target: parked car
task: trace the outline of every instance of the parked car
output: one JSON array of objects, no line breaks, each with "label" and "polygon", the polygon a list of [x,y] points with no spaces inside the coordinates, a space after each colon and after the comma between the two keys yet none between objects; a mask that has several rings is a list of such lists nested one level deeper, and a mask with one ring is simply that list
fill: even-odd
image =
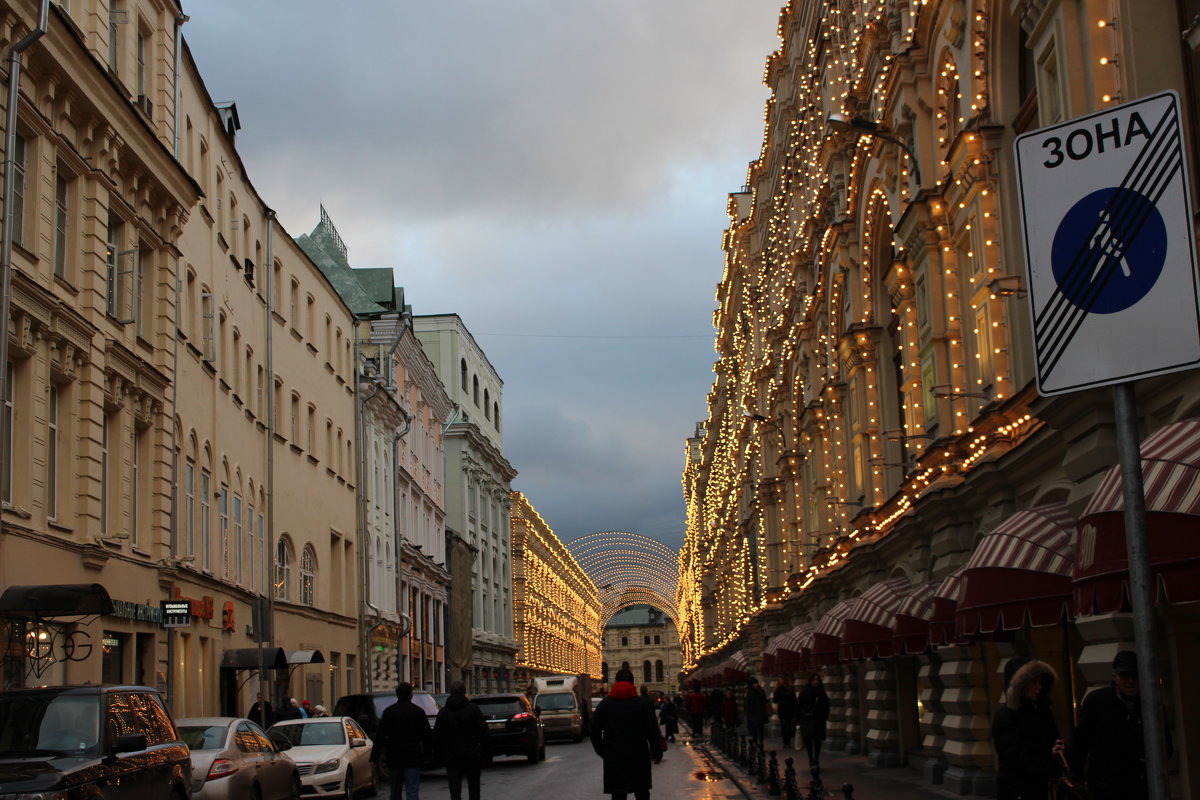
[{"label": "parked car", "polygon": [[236,800],[241,797],[257,800],[298,800],[302,792],[299,771],[295,762],[284,750],[287,742],[274,743],[257,724],[248,719],[228,717],[202,717],[177,720],[179,736],[191,749],[192,773],[191,800]]},{"label": "parked car", "polygon": [[470,700],[481,709],[488,725],[488,759],[500,755],[525,755],[530,763],[536,763],[546,758],[544,725],[536,713],[528,697],[523,694],[513,693],[509,694],[490,694],[473,696]]},{"label": "parked car", "polygon": [[149,800],[187,800],[192,767],[188,747],[180,738],[166,706],[158,692],[145,686],[63,686],[0,692],[0,796],[27,798],[111,798],[119,796]]},{"label": "parked car", "polygon": [[[374,739],[378,729],[379,720],[385,709],[396,702],[397,698],[394,691],[385,691],[370,693],[361,693],[342,696],[337,700],[331,713],[335,716],[350,716],[361,726],[368,736]],[[414,689],[412,701],[425,711],[430,727],[434,724],[440,705],[428,691]]]},{"label": "parked car", "polygon": [[325,797],[344,797],[350,800],[358,796],[374,796],[378,789],[378,779],[370,761],[371,741],[356,721],[346,716],[334,716],[280,721],[271,726],[268,732],[271,740],[279,746],[288,748],[288,754],[297,765],[303,788],[303,794]]}]

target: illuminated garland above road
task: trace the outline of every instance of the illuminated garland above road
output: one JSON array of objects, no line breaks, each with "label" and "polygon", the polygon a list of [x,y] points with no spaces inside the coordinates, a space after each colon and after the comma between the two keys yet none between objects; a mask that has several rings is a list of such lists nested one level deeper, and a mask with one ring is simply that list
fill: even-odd
[{"label": "illuminated garland above road", "polygon": [[676,597],[678,576],[678,553],[656,540],[631,532],[609,531],[586,535],[566,544],[574,557],[599,588],[603,607],[601,618],[604,625],[619,611],[632,605],[647,604],[659,608],[678,626],[679,615]]}]

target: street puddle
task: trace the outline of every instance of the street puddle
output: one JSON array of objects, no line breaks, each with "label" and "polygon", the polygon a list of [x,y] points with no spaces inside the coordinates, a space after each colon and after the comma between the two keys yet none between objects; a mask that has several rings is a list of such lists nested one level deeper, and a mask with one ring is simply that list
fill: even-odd
[{"label": "street puddle", "polygon": [[699,770],[692,774],[693,779],[704,782],[715,782],[727,779],[727,774],[720,772]]}]

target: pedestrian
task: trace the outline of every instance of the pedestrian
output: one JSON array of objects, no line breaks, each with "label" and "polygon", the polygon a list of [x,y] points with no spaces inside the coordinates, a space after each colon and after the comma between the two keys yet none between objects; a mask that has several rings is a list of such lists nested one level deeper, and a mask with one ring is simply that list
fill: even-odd
[{"label": "pedestrian", "polygon": [[589,735],[594,750],[603,760],[603,792],[610,794],[613,800],[626,800],[627,795],[632,792],[636,800],[649,800],[652,785],[651,762],[660,763],[663,756],[661,737],[652,706],[640,697],[634,685],[632,671],[623,668],[616,673],[616,681],[609,693],[595,709]]},{"label": "pedestrian", "polygon": [[292,720],[301,718],[300,710],[294,699],[290,700],[286,698],[282,702],[276,717],[277,721]]},{"label": "pedestrian", "polygon": [[668,742],[675,742],[678,731],[678,716],[675,704],[671,702],[664,702],[661,706],[659,713],[659,721],[664,726],[665,736]]},{"label": "pedestrian", "polygon": [[1112,681],[1109,686],[1092,691],[1082,700],[1078,723],[1069,752],[1072,771],[1085,781],[1092,800],[1144,800],[1148,795],[1137,658],[1136,652],[1126,650],[1118,652],[1112,662]]},{"label": "pedestrian", "polygon": [[997,800],[1041,800],[1051,795],[1051,788],[1062,776],[1061,754],[1065,751],[1050,706],[1050,694],[1056,679],[1054,670],[1043,662],[1019,656],[1009,660],[1004,669],[1005,687],[1005,702],[994,715],[991,733],[999,764],[997,774]]},{"label": "pedestrian", "polygon": [[725,692],[719,687],[715,687],[708,693],[707,704],[708,713],[713,722],[720,722],[722,718],[723,709],[725,697]]},{"label": "pedestrian", "polygon": [[686,697],[686,709],[688,714],[693,736],[698,738],[703,736],[704,730],[704,720],[707,713],[707,697],[700,691],[699,684],[693,684],[691,692]]},{"label": "pedestrian", "polygon": [[808,757],[811,774],[815,780],[820,774],[820,753],[822,743],[826,737],[827,722],[830,712],[830,702],[819,673],[813,672],[797,700],[796,708],[801,737]]},{"label": "pedestrian", "polygon": [[461,800],[461,786],[465,776],[467,784],[469,800],[480,800],[481,784],[481,768],[486,758],[488,730],[487,722],[480,708],[468,700],[464,683],[456,680],[450,686],[449,697],[437,715],[433,731],[436,753],[447,774],[447,783],[451,800]]},{"label": "pedestrian", "polygon": [[412,684],[404,682],[396,686],[397,702],[385,709],[380,719],[370,760],[376,767],[381,757],[386,759],[391,787],[390,800],[418,800],[421,768],[426,756],[432,753],[433,736],[425,711],[412,702]]},{"label": "pedestrian", "polygon": [[325,706],[321,704],[317,704],[314,706],[313,717],[317,718],[328,717],[328,712]]},{"label": "pedestrian", "polygon": [[314,716],[311,701],[307,699],[304,699],[301,705],[301,710],[304,718],[310,718]]},{"label": "pedestrian", "polygon": [[792,748],[794,740],[797,703],[795,692],[791,684],[791,676],[785,675],[780,677],[772,697],[780,722],[782,743],[785,748]]},{"label": "pedestrian", "polygon": [[247,714],[247,718],[257,723],[264,729],[270,727],[276,720],[273,708],[269,700],[265,700],[262,692],[258,692],[254,703]]},{"label": "pedestrian", "polygon": [[735,694],[732,690],[723,694],[723,698],[721,706],[721,718],[722,722],[727,729],[732,730],[736,728],[740,719],[738,706]]},{"label": "pedestrian", "polygon": [[745,716],[749,736],[755,741],[760,743],[764,740],[766,722],[770,714],[769,701],[765,691],[755,676],[750,676],[747,682],[746,696],[744,702]]}]

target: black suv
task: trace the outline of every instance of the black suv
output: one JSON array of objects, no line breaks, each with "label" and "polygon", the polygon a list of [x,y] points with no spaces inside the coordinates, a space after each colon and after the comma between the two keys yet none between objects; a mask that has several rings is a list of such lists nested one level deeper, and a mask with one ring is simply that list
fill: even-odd
[{"label": "black suv", "polygon": [[158,691],[142,686],[82,686],[14,690],[0,693],[0,797],[83,797],[110,800],[186,800],[191,773],[189,748],[179,738],[175,725]]},{"label": "black suv", "polygon": [[[386,692],[362,693],[343,696],[337,700],[331,713],[334,716],[348,716],[353,718],[373,740],[376,736],[379,721],[385,709],[397,702],[395,691]],[[439,709],[437,702],[429,692],[422,690],[413,690],[412,702],[424,710],[431,728],[434,723]]]},{"label": "black suv", "polygon": [[530,763],[535,763],[546,758],[544,726],[528,698],[522,694],[492,694],[471,696],[471,701],[480,708],[487,722],[489,733],[487,745],[489,758],[499,755],[525,755]]}]

